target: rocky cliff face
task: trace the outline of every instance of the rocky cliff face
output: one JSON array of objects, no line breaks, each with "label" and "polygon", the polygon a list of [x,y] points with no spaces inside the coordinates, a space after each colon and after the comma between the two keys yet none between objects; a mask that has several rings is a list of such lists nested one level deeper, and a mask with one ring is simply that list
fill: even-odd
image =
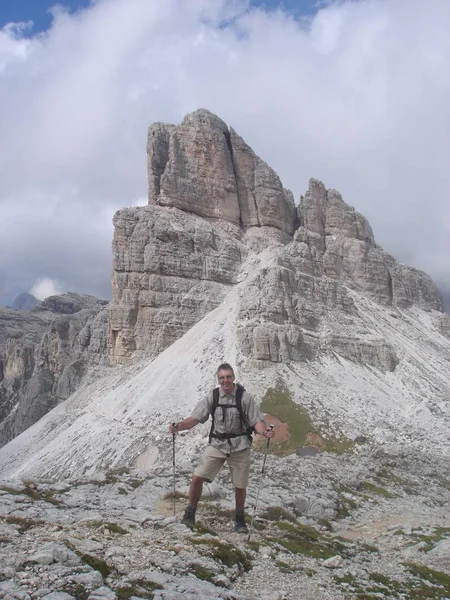
[{"label": "rocky cliff face", "polygon": [[299,211],[300,226],[295,238],[301,243],[314,248],[318,254],[310,259],[315,263],[314,273],[341,281],[349,288],[363,292],[380,303],[402,307],[419,306],[426,309],[444,310],[441,295],[429,276],[424,273],[401,264],[376,244],[371,227],[365,218],[344,202],[340,194],[334,190],[326,190],[324,185],[319,181],[312,179],[309,184],[309,189],[301,200]]},{"label": "rocky cliff face", "polygon": [[[337,190],[327,190],[320,181],[312,179],[296,210],[291,192],[283,188],[278,177],[231,128],[209,111],[199,110],[187,116],[179,126],[156,123],[148,129],[149,207],[121,210],[115,216],[113,275],[114,300],[109,315],[109,352],[111,363],[125,363],[136,358],[156,356],[223,300],[224,296],[236,282],[245,261],[269,251],[272,259],[242,300],[240,309],[247,322],[238,335],[244,354],[259,361],[310,360],[328,348],[355,360],[392,370],[398,361],[386,339],[360,339],[358,320],[350,291],[361,292],[381,304],[401,308],[414,306],[442,311],[442,300],[436,287],[426,274],[402,265],[375,243],[373,232],[367,220],[344,202]],[[355,327],[342,334],[342,319],[347,321],[351,314]],[[319,333],[325,329],[330,329],[326,343]],[[329,313],[337,316],[330,326]]]},{"label": "rocky cliff face", "polygon": [[230,287],[236,282],[241,263],[246,255],[246,248],[236,237],[236,231],[228,232],[194,215],[175,209],[150,206],[140,209],[125,209],[117,213],[114,218],[115,232],[113,246],[114,271],[112,280],[114,299],[109,311],[109,338],[110,358],[112,363],[122,363],[145,356],[154,356],[179,338],[208,312],[220,304]]},{"label": "rocky cliff face", "polygon": [[83,380],[91,367],[106,362],[106,302],[86,295],[69,293],[62,296],[49,297],[28,313],[1,308],[0,321],[1,380],[0,387],[0,445],[3,445],[37,421],[53,407],[70,396]]},{"label": "rocky cliff face", "polygon": [[148,143],[149,203],[164,206],[172,206],[206,218],[224,220],[244,228],[255,226],[272,226],[292,234],[295,227],[295,208],[292,193],[284,189],[278,176],[265,162],[261,160],[241,138],[219,118],[206,110],[199,110],[188,115],[178,127],[157,122],[149,128]]}]

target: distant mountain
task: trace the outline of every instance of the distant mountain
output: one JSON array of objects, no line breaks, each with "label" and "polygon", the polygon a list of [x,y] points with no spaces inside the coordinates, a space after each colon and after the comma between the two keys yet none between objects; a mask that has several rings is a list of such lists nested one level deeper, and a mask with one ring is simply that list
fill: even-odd
[{"label": "distant mountain", "polygon": [[31,294],[24,292],[16,297],[11,307],[16,310],[28,311],[34,308],[38,304],[38,300]]},{"label": "distant mountain", "polygon": [[60,402],[69,397],[83,381],[87,371],[106,361],[107,301],[83,294],[68,293],[58,296],[51,296],[28,311],[0,306],[0,447],[34,423]]}]

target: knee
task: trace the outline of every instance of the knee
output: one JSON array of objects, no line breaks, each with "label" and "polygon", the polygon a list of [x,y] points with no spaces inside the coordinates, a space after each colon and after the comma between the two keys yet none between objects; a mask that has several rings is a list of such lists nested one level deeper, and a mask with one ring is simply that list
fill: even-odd
[{"label": "knee", "polygon": [[206,480],[206,479],[200,476],[194,474],[192,478],[192,484],[195,485],[202,485]]}]

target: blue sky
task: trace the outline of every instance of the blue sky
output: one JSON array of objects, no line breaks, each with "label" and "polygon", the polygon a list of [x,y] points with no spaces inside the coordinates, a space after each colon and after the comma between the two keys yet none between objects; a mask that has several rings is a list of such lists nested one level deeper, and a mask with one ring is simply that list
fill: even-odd
[{"label": "blue sky", "polygon": [[[22,22],[33,21],[33,28],[32,33],[36,33],[43,30],[47,29],[51,21],[51,15],[47,12],[50,7],[57,3],[56,2],[47,0],[3,0],[0,3],[0,28],[6,24],[12,22]],[[70,7],[71,12],[89,5],[89,0],[77,0],[65,1],[63,0],[60,4]]]},{"label": "blue sky", "polygon": [[[33,23],[33,27],[30,33],[32,35],[47,29],[51,21],[51,16],[47,9],[57,3],[69,8],[71,13],[90,5],[90,0],[43,0],[0,0],[0,28],[11,22],[26,22],[31,20]],[[284,0],[281,2],[278,0],[251,0],[250,4],[254,6],[261,6],[271,9],[282,7],[288,12],[296,16],[307,15],[312,15],[316,10],[317,0]]]}]

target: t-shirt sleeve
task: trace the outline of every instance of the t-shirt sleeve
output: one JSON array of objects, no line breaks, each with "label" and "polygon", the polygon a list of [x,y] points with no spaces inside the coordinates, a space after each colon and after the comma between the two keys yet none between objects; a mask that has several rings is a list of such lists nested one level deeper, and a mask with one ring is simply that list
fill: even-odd
[{"label": "t-shirt sleeve", "polygon": [[243,407],[247,420],[249,426],[252,427],[257,423],[261,421],[265,422],[264,415],[260,409],[256,404],[252,396],[246,392],[244,392],[243,399]]},{"label": "t-shirt sleeve", "polygon": [[208,419],[211,411],[212,405],[212,394],[208,394],[196,405],[191,414],[191,417],[201,423],[205,423]]}]

